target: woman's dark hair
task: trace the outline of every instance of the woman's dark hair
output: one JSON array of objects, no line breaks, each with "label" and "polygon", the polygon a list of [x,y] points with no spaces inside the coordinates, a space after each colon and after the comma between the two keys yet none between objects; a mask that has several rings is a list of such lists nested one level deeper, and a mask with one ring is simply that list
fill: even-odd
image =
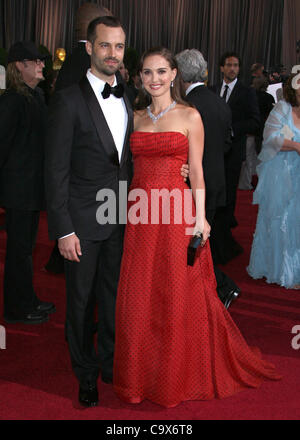
[{"label": "woman's dark hair", "polygon": [[96,29],[98,25],[102,24],[108,27],[116,28],[120,26],[123,30],[125,34],[127,34],[126,33],[121,23],[117,17],[111,16],[101,16],[91,21],[88,27],[87,34],[87,40],[93,44],[95,42],[96,38]]},{"label": "woman's dark hair", "polygon": [[298,107],[299,105],[298,100],[297,102],[296,90],[293,86],[292,84],[293,80],[298,74],[292,74],[288,79],[285,84],[283,90],[283,94],[285,101],[289,103],[293,107]]},{"label": "woman's dark hair", "polygon": [[[173,82],[173,86],[170,90],[172,99],[178,103],[186,106],[190,106],[184,99],[184,92],[178,67],[177,62],[174,56],[170,50],[166,48],[162,47],[155,47],[145,51],[141,58],[139,65],[138,72],[142,72],[143,65],[146,59],[150,56],[158,55],[161,56],[168,62],[171,69],[177,69],[177,74]],[[152,100],[150,95],[146,91],[143,87],[141,87],[137,98],[134,104],[134,109],[139,110],[144,109],[151,104]]]}]

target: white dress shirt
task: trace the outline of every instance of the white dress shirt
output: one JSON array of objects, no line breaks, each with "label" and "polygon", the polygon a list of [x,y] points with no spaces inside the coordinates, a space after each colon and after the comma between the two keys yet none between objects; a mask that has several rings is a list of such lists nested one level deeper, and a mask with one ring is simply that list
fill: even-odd
[{"label": "white dress shirt", "polygon": [[201,86],[205,85],[204,82],[197,82],[192,84],[186,89],[186,93],[185,91],[186,95],[187,95],[195,88],[199,86]]},{"label": "white dress shirt", "polygon": [[[112,135],[117,149],[120,163],[122,154],[127,127],[128,121],[128,116],[125,104],[123,98],[116,98],[112,93],[106,100],[102,96],[102,92],[105,86],[105,82],[92,74],[90,68],[87,73],[87,77],[94,92],[96,96]],[[112,86],[116,86],[117,84],[116,77]]]},{"label": "white dress shirt", "polygon": [[227,85],[228,87],[227,95],[226,97],[226,101],[227,103],[233,90],[236,84],[238,79],[236,78],[235,80],[228,84],[223,80],[223,82],[220,93],[220,97],[222,97],[225,91],[225,86]]}]

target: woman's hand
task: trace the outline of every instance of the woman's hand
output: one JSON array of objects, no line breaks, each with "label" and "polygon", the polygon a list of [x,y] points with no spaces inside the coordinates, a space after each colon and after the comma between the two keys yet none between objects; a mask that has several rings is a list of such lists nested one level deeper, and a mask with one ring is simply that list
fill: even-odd
[{"label": "woman's hand", "polygon": [[196,224],[195,228],[194,229],[194,236],[197,232],[201,232],[203,236],[202,242],[201,245],[203,247],[210,236],[211,228],[211,227],[205,218],[203,226]]}]

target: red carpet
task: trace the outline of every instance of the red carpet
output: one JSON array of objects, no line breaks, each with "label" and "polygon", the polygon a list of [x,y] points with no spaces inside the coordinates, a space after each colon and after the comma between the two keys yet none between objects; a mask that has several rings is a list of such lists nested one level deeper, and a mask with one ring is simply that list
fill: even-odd
[{"label": "red carpet", "polygon": [[[275,364],[284,378],[278,382],[266,382],[257,390],[249,389],[227,399],[210,401],[186,402],[173,409],[165,409],[148,402],[137,405],[125,404],[116,397],[111,385],[102,384],[99,379],[100,407],[86,410],[80,409],[77,403],[77,382],[72,373],[66,344],[64,340],[64,326],[65,304],[64,277],[46,273],[43,269],[52,249],[53,243],[48,241],[45,215],[42,216],[34,260],[36,290],[41,299],[55,302],[57,310],[48,323],[34,326],[4,324],[2,317],[2,306],[0,312],[0,324],[6,327],[6,349],[0,349],[0,420],[169,420],[297,420],[300,416],[300,350],[292,349],[292,328],[296,325],[300,325],[300,291],[287,290],[274,285],[269,285],[262,281],[254,281],[246,273],[252,237],[256,219],[256,207],[251,205],[252,191],[240,191],[238,197],[238,207],[237,218],[240,225],[233,231],[237,239],[245,249],[245,253],[225,266],[225,270],[238,284],[242,290],[242,296],[230,309],[230,313],[250,345],[258,346],[266,359]],[[1,297],[5,251],[5,232],[0,230],[0,263]]]}]

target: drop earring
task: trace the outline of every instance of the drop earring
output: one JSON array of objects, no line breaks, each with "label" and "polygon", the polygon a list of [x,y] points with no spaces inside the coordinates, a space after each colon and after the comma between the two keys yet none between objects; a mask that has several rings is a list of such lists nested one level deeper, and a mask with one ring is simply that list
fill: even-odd
[{"label": "drop earring", "polygon": [[174,82],[172,80],[171,82],[171,88],[175,87],[174,86]]}]

